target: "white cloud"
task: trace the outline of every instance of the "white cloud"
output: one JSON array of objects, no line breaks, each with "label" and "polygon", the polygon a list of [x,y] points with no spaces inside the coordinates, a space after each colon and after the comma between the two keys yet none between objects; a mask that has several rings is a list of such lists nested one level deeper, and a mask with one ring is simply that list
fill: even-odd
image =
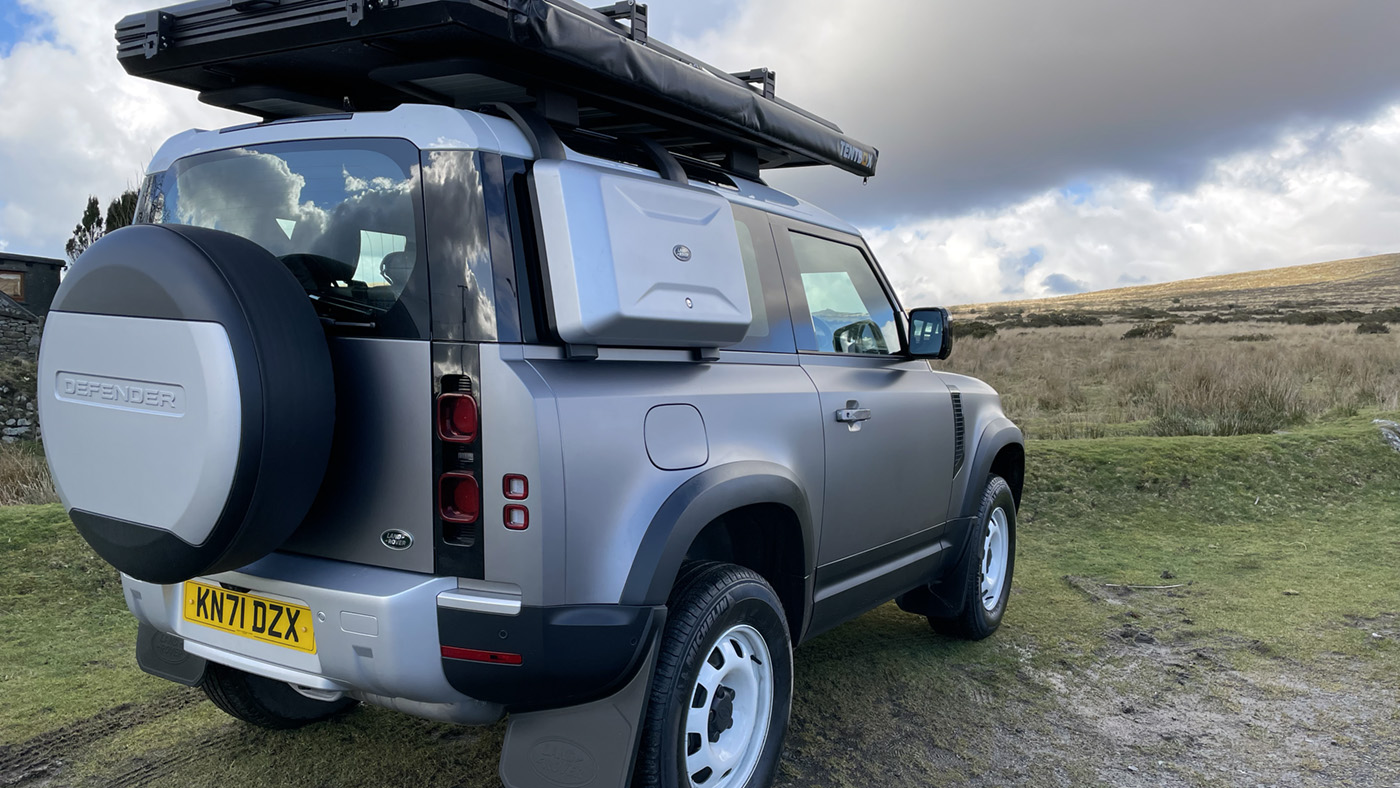
[{"label": "white cloud", "polygon": [[677,43],[717,66],[733,72],[762,65],[776,69],[778,95],[831,120],[881,152],[879,173],[866,188],[853,189],[851,176],[824,167],[772,180],[860,222],[880,223],[998,205],[1077,179],[1115,172],[1180,187],[1200,177],[1202,162],[1265,144],[1287,123],[1344,121],[1363,117],[1400,98],[1400,49],[1391,41],[1400,22],[1400,4],[1358,0],[1172,0],[1166,3],[1101,0],[986,2],[963,0],[883,0],[877,4],[839,0],[751,0],[727,25]]},{"label": "white cloud", "polygon": [[201,105],[192,93],[127,76],[116,61],[113,27],[122,16],[159,5],[146,0],[19,0],[26,11],[41,20],[41,29],[29,31],[0,61],[0,214],[0,244],[13,251],[61,258],[64,243],[81,214],[88,195],[97,195],[104,205],[126,188],[137,187],[146,164],[163,139],[189,127],[215,127],[248,120],[246,116]]},{"label": "white cloud", "polygon": [[[1189,0],[1155,4],[1084,0],[1049,3],[970,3],[959,0],[891,0],[878,6],[831,0],[666,0],[653,5],[654,31],[687,30],[678,46],[730,71],[769,65],[779,70],[779,95],[834,119],[860,138],[882,147],[881,174],[867,187],[836,171],[772,175],[771,181],[871,227],[870,239],[910,305],[982,300],[1304,262],[1395,250],[1400,244],[1400,109],[1357,123],[1394,97],[1400,49],[1389,45],[1400,5],[1347,0],[1324,4],[1299,0]],[[200,104],[193,93],[126,76],[116,61],[112,30],[119,17],[158,6],[163,0],[17,0],[40,23],[0,57],[0,250],[58,257],[90,193],[105,201],[138,182],[143,167],[163,139],[188,127],[219,127],[249,118]],[[1311,130],[1277,135],[1289,124],[1311,124]]]},{"label": "white cloud", "polygon": [[1338,124],[1285,134],[1271,146],[1210,161],[1204,179],[1187,191],[1173,191],[1140,179],[1112,177],[1093,180],[1075,189],[1047,190],[1004,208],[951,217],[916,220],[865,233],[907,305],[966,303],[1059,294],[1070,281],[1094,289],[1391,252],[1400,247],[1400,108],[1398,104],[1365,123]]}]

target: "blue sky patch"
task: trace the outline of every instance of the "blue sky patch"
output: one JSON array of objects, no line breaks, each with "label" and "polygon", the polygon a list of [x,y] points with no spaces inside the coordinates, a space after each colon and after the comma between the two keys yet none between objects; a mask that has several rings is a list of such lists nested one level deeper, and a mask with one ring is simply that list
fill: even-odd
[{"label": "blue sky patch", "polygon": [[1087,182],[1082,180],[1072,182],[1065,186],[1060,191],[1061,195],[1072,204],[1082,204],[1092,197],[1095,188]]},{"label": "blue sky patch", "polygon": [[1053,295],[1064,295],[1084,292],[1088,290],[1088,284],[1082,281],[1076,280],[1062,273],[1055,273],[1045,278],[1041,284]]},{"label": "blue sky patch", "polygon": [[8,56],[14,45],[25,38],[43,38],[38,35],[41,19],[30,13],[16,2],[0,2],[0,57]]}]

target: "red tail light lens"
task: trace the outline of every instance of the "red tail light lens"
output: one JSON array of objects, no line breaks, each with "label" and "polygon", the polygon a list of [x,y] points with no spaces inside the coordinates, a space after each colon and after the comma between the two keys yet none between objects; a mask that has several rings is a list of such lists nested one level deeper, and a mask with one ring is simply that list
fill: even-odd
[{"label": "red tail light lens", "polygon": [[476,401],[472,396],[464,394],[443,394],[438,399],[438,427],[439,437],[444,441],[460,443],[470,443],[476,440],[479,428],[479,414]]},{"label": "red tail light lens", "polygon": [[439,493],[440,513],[443,520],[454,523],[468,524],[477,522],[481,506],[481,496],[479,484],[472,474],[459,472],[452,472],[443,475],[440,480]]}]

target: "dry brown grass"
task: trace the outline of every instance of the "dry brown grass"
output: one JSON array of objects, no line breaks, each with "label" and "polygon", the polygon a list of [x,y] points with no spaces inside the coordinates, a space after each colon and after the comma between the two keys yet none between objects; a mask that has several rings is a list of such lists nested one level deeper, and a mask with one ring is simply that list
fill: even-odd
[{"label": "dry brown grass", "polygon": [[1001,392],[1007,412],[1035,438],[1098,437],[1117,434],[1228,435],[1269,432],[1328,415],[1353,415],[1362,410],[1400,410],[1400,343],[1387,336],[1358,336],[1350,326],[1292,326],[1267,323],[1257,327],[1273,341],[1231,342],[1239,327],[1226,325],[1178,326],[1174,338],[1155,341],[1120,340],[1120,326],[1005,330],[990,339],[960,339],[944,368],[984,379]]},{"label": "dry brown grass", "polygon": [[20,504],[39,504],[57,502],[57,497],[49,477],[49,473],[42,451],[35,442],[15,442],[11,443],[0,443],[0,506]]},{"label": "dry brown grass", "polygon": [[953,307],[956,315],[980,314],[993,310],[1021,310],[1039,312],[1058,310],[1096,310],[1146,306],[1161,309],[1180,304],[1208,304],[1213,306],[1274,304],[1280,301],[1319,302],[1334,306],[1394,305],[1400,295],[1400,253],[1232,274],[1041,299]]}]

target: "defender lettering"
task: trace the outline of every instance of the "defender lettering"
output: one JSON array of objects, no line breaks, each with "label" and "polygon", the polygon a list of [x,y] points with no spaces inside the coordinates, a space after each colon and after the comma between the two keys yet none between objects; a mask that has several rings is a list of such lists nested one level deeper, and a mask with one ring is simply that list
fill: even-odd
[{"label": "defender lettering", "polygon": [[133,381],[60,372],[57,381],[57,390],[59,398],[74,402],[82,402],[166,413],[179,413],[184,411],[184,389],[177,385]]}]

